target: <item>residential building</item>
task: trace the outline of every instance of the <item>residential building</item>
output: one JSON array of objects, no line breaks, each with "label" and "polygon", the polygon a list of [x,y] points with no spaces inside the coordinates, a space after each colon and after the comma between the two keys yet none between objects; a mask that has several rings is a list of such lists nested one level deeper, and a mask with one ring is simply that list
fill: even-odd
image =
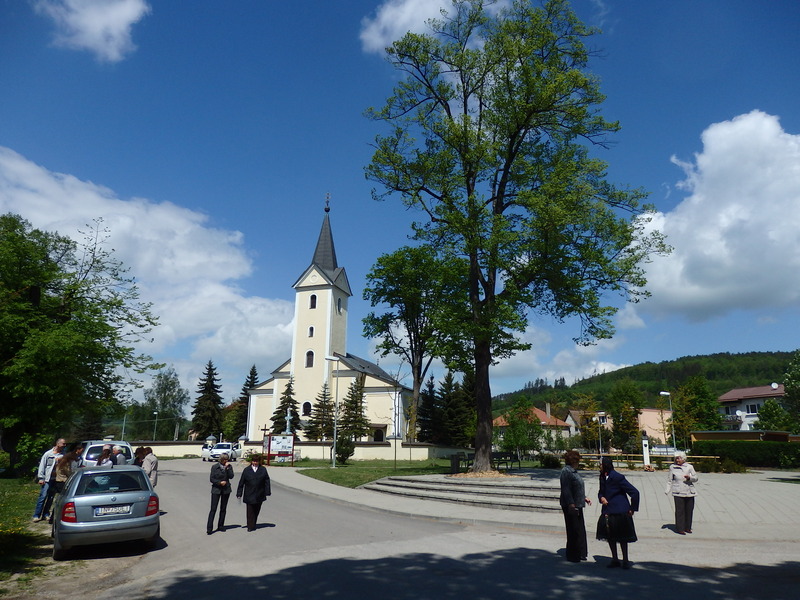
[{"label": "residential building", "polygon": [[728,430],[738,430],[747,431],[752,429],[754,424],[758,419],[758,412],[765,402],[771,399],[781,404],[785,393],[783,384],[773,383],[769,385],[734,389],[719,396],[720,410],[724,420],[724,428]]}]

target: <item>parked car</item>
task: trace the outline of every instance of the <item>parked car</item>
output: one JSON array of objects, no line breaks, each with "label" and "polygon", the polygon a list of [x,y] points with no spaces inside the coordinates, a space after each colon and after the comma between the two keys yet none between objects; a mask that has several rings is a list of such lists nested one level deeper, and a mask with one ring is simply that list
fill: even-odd
[{"label": "parked car", "polygon": [[239,444],[235,444],[228,442],[219,442],[211,450],[209,454],[209,460],[216,462],[223,453],[227,453],[231,462],[235,462],[241,455],[241,448]]},{"label": "parked car", "polygon": [[128,442],[119,440],[90,440],[82,442],[84,447],[81,455],[83,467],[92,467],[96,466],[98,458],[102,451],[104,446],[111,446],[118,445],[121,447],[128,464],[133,464],[134,458],[133,450]]},{"label": "parked car", "polygon": [[141,467],[128,465],[111,468],[81,468],[67,480],[63,492],[59,494],[53,514],[52,534],[53,538],[53,560],[63,560],[70,549],[76,546],[143,540],[153,546],[160,538],[160,515],[159,498]]}]

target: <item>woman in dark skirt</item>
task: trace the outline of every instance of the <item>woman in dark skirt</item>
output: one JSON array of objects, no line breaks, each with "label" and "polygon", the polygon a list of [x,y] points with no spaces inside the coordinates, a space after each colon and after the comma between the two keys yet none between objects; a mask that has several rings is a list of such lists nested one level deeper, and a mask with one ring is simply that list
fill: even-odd
[{"label": "woman in dark skirt", "polygon": [[[596,535],[597,539],[608,541],[612,556],[612,561],[606,566],[610,568],[621,567],[628,570],[631,566],[628,554],[628,544],[637,541],[633,518],[633,513],[638,511],[640,496],[638,490],[622,475],[615,470],[612,459],[608,457],[604,457],[601,462],[600,482],[598,497],[602,507]],[[623,561],[620,563],[617,552],[617,542],[621,548]]]}]

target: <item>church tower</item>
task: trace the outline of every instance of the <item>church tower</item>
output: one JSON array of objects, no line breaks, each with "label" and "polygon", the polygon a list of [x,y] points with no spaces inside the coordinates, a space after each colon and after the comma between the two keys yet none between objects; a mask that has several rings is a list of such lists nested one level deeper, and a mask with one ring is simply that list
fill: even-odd
[{"label": "church tower", "polygon": [[346,339],[348,308],[348,301],[352,293],[344,267],[338,266],[329,217],[330,207],[326,201],[324,219],[311,263],[293,285],[295,292],[295,325],[291,358],[291,374],[294,379],[295,397],[301,406],[314,400],[321,389],[321,382],[330,380],[331,366],[325,357],[346,356]]}]

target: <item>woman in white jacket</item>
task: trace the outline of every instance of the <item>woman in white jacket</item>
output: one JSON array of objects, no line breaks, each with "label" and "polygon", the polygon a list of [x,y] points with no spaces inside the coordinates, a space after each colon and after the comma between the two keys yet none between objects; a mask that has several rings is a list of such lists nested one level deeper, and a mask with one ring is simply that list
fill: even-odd
[{"label": "woman in white jacket", "polygon": [[668,480],[665,493],[673,495],[675,508],[675,519],[676,533],[683,535],[692,533],[692,523],[696,491],[694,483],[698,481],[697,475],[692,465],[686,462],[686,454],[682,452],[675,452],[674,461],[670,466]]}]

